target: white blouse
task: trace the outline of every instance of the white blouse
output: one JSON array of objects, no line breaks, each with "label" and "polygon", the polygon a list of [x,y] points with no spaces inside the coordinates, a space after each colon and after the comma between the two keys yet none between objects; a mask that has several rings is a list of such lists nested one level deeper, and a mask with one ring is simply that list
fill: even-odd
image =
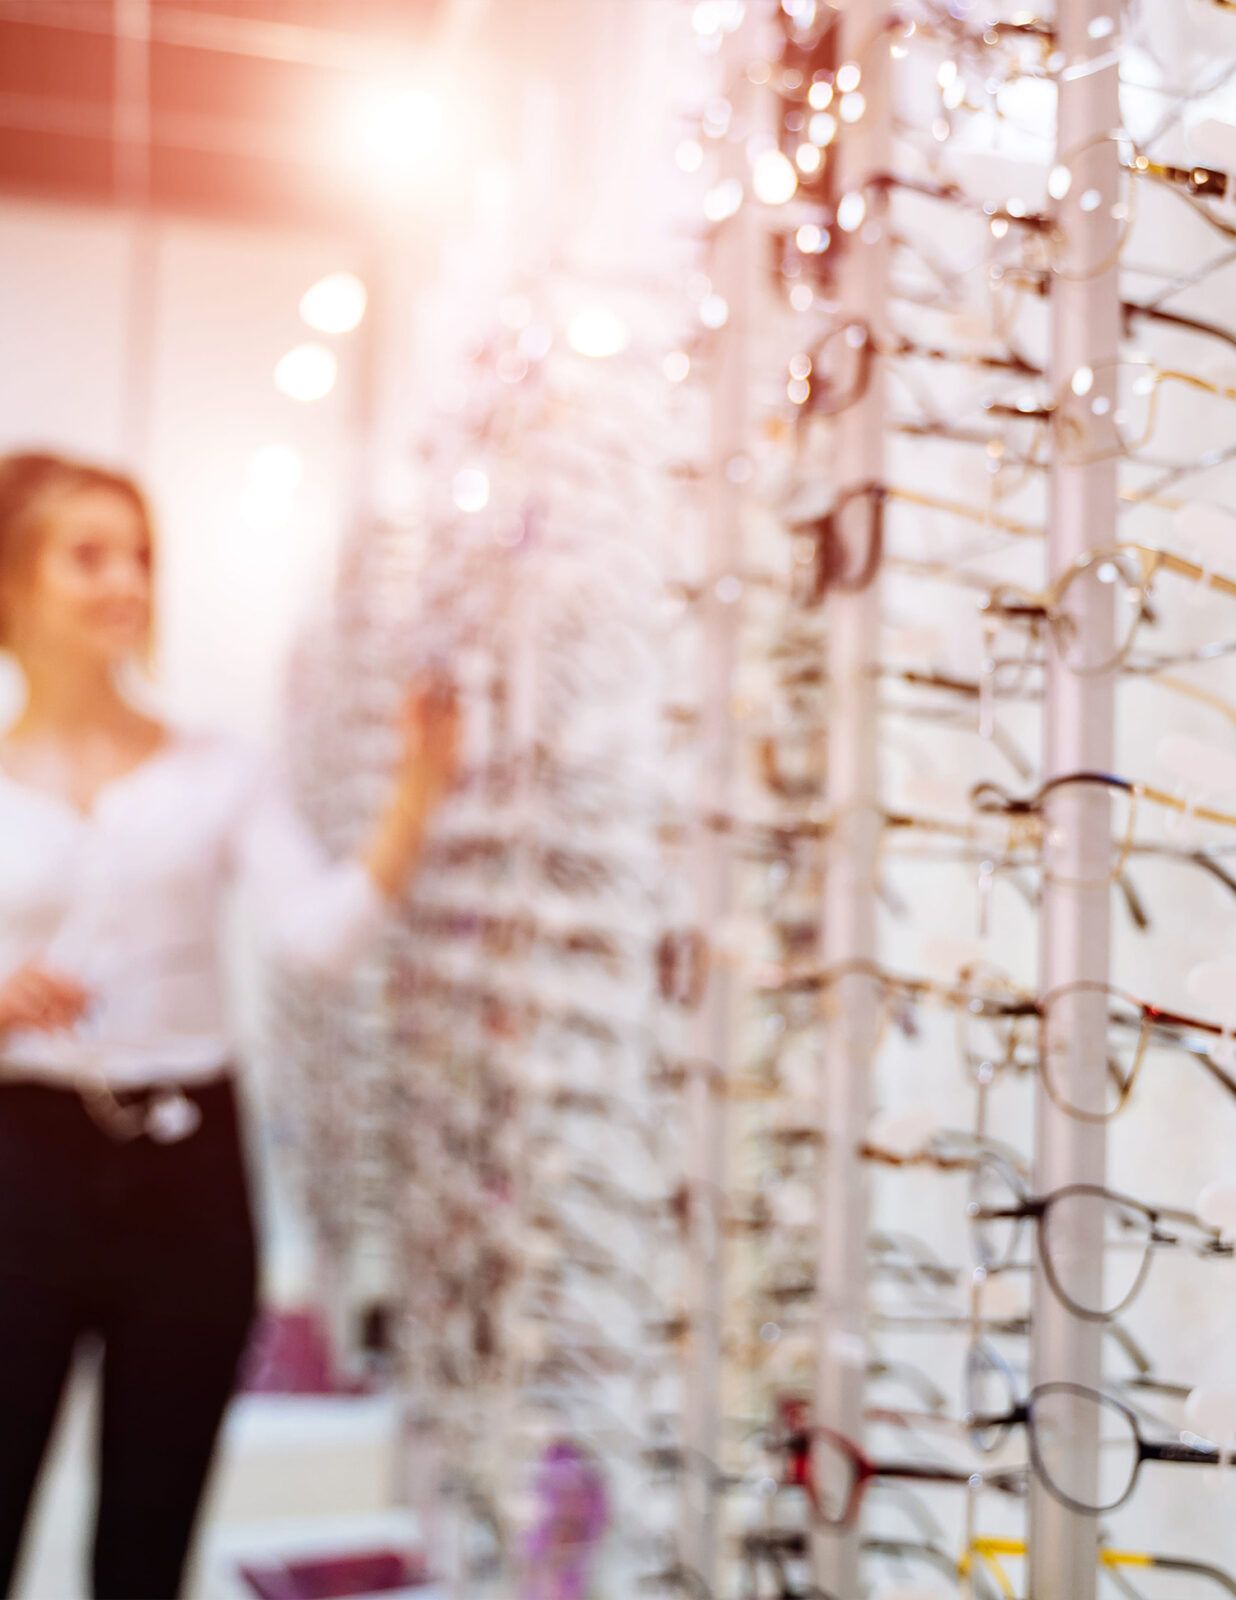
[{"label": "white blouse", "polygon": [[76,1026],[51,1032],[23,1028],[0,1033],[0,1072],[63,1081],[103,1075],[113,1087],[208,1078],[231,1057],[221,944],[221,920],[225,891],[238,878],[252,898],[269,952],[311,973],[343,974],[384,922],[387,903],[359,861],[332,864],[298,814],[271,766],[240,742],[217,735],[173,730],[169,741],[133,770],[105,786],[89,814],[0,770],[0,979],[31,959],[82,984],[92,1002]]}]

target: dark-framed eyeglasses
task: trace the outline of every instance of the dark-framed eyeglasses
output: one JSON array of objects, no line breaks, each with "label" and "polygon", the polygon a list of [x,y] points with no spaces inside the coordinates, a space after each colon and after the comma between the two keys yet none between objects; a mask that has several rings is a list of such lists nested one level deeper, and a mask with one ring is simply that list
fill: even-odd
[{"label": "dark-framed eyeglasses", "polygon": [[971,1426],[981,1430],[1027,1428],[1032,1469],[1049,1493],[1067,1508],[1084,1515],[1108,1513],[1126,1503],[1133,1493],[1143,1462],[1154,1461],[1197,1466],[1225,1464],[1230,1458],[1204,1445],[1180,1441],[1154,1442],[1143,1437],[1135,1412],[1120,1400],[1077,1383],[1057,1382],[1036,1386],[1022,1403],[1000,1416],[973,1416]]}]

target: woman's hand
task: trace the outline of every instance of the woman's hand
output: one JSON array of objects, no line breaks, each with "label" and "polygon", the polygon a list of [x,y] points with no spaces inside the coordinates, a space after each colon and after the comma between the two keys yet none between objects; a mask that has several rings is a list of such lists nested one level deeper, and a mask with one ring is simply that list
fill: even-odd
[{"label": "woman's hand", "polygon": [[455,781],[458,771],[461,720],[454,689],[442,679],[425,678],[414,684],[405,701],[400,720],[403,745],[388,803],[377,825],[363,860],[371,878],[386,898],[396,899],[406,886],[420,855],[428,818]]},{"label": "woman's hand", "polygon": [[432,806],[454,783],[458,770],[460,731],[460,718],[457,698],[453,686],[445,679],[425,677],[413,685],[405,699],[400,718],[403,747],[396,778],[397,789],[413,799],[422,797]]},{"label": "woman's hand", "polygon": [[72,979],[44,968],[35,961],[29,961],[0,982],[0,1034],[15,1029],[35,1029],[49,1032],[70,1027],[78,1021],[91,1001],[88,992]]}]

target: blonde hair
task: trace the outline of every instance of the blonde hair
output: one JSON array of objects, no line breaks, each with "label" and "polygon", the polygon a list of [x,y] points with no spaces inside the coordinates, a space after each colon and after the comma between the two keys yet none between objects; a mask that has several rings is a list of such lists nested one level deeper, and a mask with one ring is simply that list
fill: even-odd
[{"label": "blonde hair", "polygon": [[[132,507],[142,526],[153,556],[155,543],[153,518],[144,493],[133,478],[104,467],[49,452],[29,451],[0,456],[0,649],[11,644],[11,630],[4,612],[3,599],[5,583],[35,557],[39,540],[57,504],[75,493],[101,490],[120,496]],[[145,654],[149,654],[152,640],[145,640]]]}]

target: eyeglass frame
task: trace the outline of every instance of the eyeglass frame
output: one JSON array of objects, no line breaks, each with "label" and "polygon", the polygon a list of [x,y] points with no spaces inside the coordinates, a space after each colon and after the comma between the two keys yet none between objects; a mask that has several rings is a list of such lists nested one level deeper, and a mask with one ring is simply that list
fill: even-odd
[{"label": "eyeglass frame", "polygon": [[[992,589],[979,609],[985,618],[1029,622],[1032,628],[1046,622],[1062,664],[1077,677],[1096,676],[1121,669],[1128,656],[1138,628],[1142,623],[1154,578],[1163,570],[1217,591],[1230,598],[1236,598],[1236,579],[1227,578],[1171,552],[1134,541],[1125,541],[1089,551],[1075,560],[1042,591],[1025,590],[1013,585],[999,585]],[[1139,589],[1143,600],[1127,639],[1114,656],[1096,668],[1075,667],[1068,661],[1057,635],[1059,621],[1070,620],[1060,607],[1069,585],[1101,564],[1126,555],[1136,557],[1140,567]]]},{"label": "eyeglass frame", "polygon": [[[980,1424],[1027,1427],[1031,1466],[1042,1484],[1057,1502],[1080,1515],[1091,1516],[1107,1514],[1126,1504],[1135,1490],[1143,1462],[1151,1460],[1197,1465],[1230,1465],[1230,1457],[1221,1451],[1188,1444],[1145,1440],[1134,1409],[1113,1396],[1077,1383],[1060,1381],[1036,1385],[1022,1401],[1003,1417],[970,1419]],[[1089,1506],[1060,1490],[1045,1471],[1036,1441],[1037,1430],[1033,1420],[1035,1402],[1048,1394],[1068,1394],[1114,1408],[1121,1413],[1128,1423],[1137,1449],[1137,1460],[1124,1493],[1113,1504]]]},{"label": "eyeglass frame", "polygon": [[[1059,1303],[1082,1321],[1105,1323],[1125,1310],[1140,1292],[1149,1274],[1151,1254],[1157,1244],[1191,1249],[1201,1256],[1232,1258],[1236,1250],[1217,1229],[1210,1228],[1194,1214],[1178,1208],[1151,1205],[1100,1185],[1078,1183],[1065,1185],[1038,1196],[1023,1194],[1022,1200],[1015,1206],[985,1206],[972,1199],[967,1206],[967,1216],[972,1224],[988,1221],[1007,1221],[1015,1224],[1005,1262],[988,1261],[980,1244],[976,1252],[982,1267],[995,1272],[1013,1264],[1012,1258],[1026,1220],[1032,1220],[1038,1229],[1039,1256],[1045,1279]],[[1063,1288],[1049,1251],[1042,1249],[1043,1224],[1052,1207],[1061,1201],[1085,1195],[1139,1213],[1149,1221],[1146,1248],[1134,1284],[1117,1305],[1101,1311],[1079,1305]],[[1159,1230],[1160,1220],[1200,1232],[1207,1242],[1191,1246],[1175,1235]],[[1001,1167],[1001,1177],[1014,1193],[1023,1188],[1019,1178],[995,1158],[987,1157],[976,1163],[976,1172],[986,1159],[987,1164]],[[980,1238],[976,1228],[973,1235],[977,1245]]]}]

